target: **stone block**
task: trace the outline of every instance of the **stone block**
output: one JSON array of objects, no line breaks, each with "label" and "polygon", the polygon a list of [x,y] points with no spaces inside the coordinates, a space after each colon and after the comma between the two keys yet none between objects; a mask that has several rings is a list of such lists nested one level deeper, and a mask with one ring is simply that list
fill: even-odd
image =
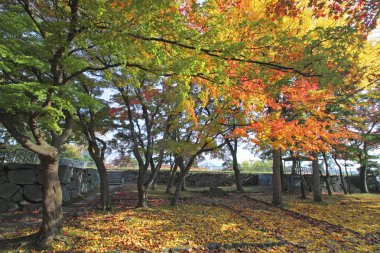
[{"label": "stone block", "polygon": [[37,203],[42,202],[42,186],[40,185],[26,185],[24,188],[24,196],[26,200],[32,203]]},{"label": "stone block", "polygon": [[11,196],[10,200],[14,201],[15,202],[19,202],[23,200],[24,198],[21,190],[17,192],[12,196]]},{"label": "stone block", "polygon": [[5,200],[9,200],[11,197],[12,196],[21,189],[21,187],[15,184],[11,183],[5,183],[1,185],[0,186],[0,198],[4,199]]},{"label": "stone block", "polygon": [[20,184],[33,184],[37,182],[36,173],[35,169],[20,169],[16,170],[12,170],[8,172],[8,179],[11,183]]},{"label": "stone block", "polygon": [[42,175],[41,170],[38,170],[36,175],[37,183],[42,185]]},{"label": "stone block", "polygon": [[4,183],[8,182],[8,178],[5,176],[0,176],[0,185]]},{"label": "stone block", "polygon": [[71,178],[73,175],[73,168],[72,168],[65,166],[60,166],[59,169],[59,179],[62,185],[63,184],[67,184],[69,183]]},{"label": "stone block", "polygon": [[21,207],[18,203],[14,202],[8,202],[8,211],[16,211],[21,209]]},{"label": "stone block", "polygon": [[73,199],[79,197],[79,191],[77,190],[71,190],[71,198]]},{"label": "stone block", "polygon": [[62,201],[65,202],[69,202],[71,199],[71,197],[69,189],[66,187],[62,187]]},{"label": "stone block", "polygon": [[0,212],[4,212],[8,210],[8,201],[6,201],[2,199],[0,199]]}]

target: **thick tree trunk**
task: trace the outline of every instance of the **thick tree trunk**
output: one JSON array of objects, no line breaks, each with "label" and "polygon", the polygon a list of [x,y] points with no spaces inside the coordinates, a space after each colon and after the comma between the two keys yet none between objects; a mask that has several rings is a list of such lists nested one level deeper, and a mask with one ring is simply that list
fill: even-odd
[{"label": "thick tree trunk", "polygon": [[332,194],[329,178],[329,170],[328,166],[327,157],[325,153],[323,153],[324,163],[325,165],[326,175],[324,176],[324,180],[327,188],[328,194],[328,195],[332,195]]},{"label": "thick tree trunk", "polygon": [[176,206],[179,198],[183,183],[184,183],[185,175],[186,175],[186,171],[181,171],[177,180],[176,185],[176,189],[172,199],[171,204],[172,206]]},{"label": "thick tree trunk", "polygon": [[360,168],[360,187],[361,193],[368,193],[367,178],[366,172],[367,172],[366,164],[362,163],[361,167]]},{"label": "thick tree trunk", "polygon": [[144,183],[144,177],[146,169],[144,168],[139,168],[138,180],[137,181],[138,199],[137,207],[146,208],[148,207],[147,190]]},{"label": "thick tree trunk", "polygon": [[336,157],[334,156],[333,155],[333,159],[336,165],[338,166],[339,170],[340,177],[342,189],[345,195],[346,193],[347,195],[347,190],[345,184],[342,170],[341,166],[337,161]]},{"label": "thick tree trunk", "polygon": [[43,215],[42,218],[42,224],[39,231],[39,237],[37,242],[38,246],[43,247],[49,243],[61,234],[63,226],[62,221],[62,193],[58,173],[59,159],[58,155],[55,157],[44,157],[40,156],[41,167],[42,177],[43,193],[42,210]]},{"label": "thick tree trunk", "polygon": [[237,150],[236,150],[232,153],[233,161],[233,166],[234,174],[235,178],[236,188],[238,192],[243,192],[243,189],[241,179],[241,175],[240,171],[238,167],[237,154]]},{"label": "thick tree trunk", "polygon": [[282,205],[282,199],[281,180],[281,174],[280,170],[281,164],[281,151],[279,150],[273,150],[273,176],[272,180],[273,190],[273,204],[278,205]]},{"label": "thick tree trunk", "polygon": [[95,161],[100,178],[100,205],[102,210],[106,210],[110,208],[109,188],[107,171],[103,160],[96,158]]},{"label": "thick tree trunk", "polygon": [[315,154],[313,155],[314,159],[312,162],[313,176],[313,193],[314,201],[317,202],[322,202],[321,188],[320,183],[320,174],[318,160],[318,156]]},{"label": "thick tree trunk", "polygon": [[186,184],[186,176],[188,175],[185,175],[182,182],[181,187],[181,191],[187,191]]}]

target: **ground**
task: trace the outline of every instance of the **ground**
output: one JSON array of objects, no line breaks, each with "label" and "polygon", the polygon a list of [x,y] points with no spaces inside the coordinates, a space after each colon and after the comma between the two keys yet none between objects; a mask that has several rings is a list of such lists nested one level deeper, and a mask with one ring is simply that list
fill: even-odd
[{"label": "ground", "polygon": [[[324,203],[313,203],[311,195],[305,200],[293,195],[285,195],[285,207],[277,207],[270,204],[271,196],[261,188],[251,188],[243,193],[231,193],[212,195],[203,191],[186,192],[178,207],[169,206],[168,196],[161,191],[150,193],[150,209],[135,209],[136,193],[129,185],[113,193],[114,210],[106,212],[95,210],[96,201],[92,199],[65,208],[65,216],[64,241],[55,241],[48,251],[83,251],[160,252],[306,252],[374,252],[380,249],[380,195],[367,194],[363,195],[342,195],[324,196]],[[18,250],[29,249],[16,238],[35,232],[38,228],[38,213],[34,220],[29,214],[28,227],[22,226],[10,232],[2,233],[4,239],[0,240],[0,245],[6,245],[4,250]],[[13,214],[13,219],[17,223],[17,214]]]}]

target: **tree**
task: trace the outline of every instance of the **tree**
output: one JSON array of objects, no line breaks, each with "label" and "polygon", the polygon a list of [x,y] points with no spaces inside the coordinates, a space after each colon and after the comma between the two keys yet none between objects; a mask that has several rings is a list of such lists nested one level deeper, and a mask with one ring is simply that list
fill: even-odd
[{"label": "tree", "polygon": [[101,51],[97,46],[101,40],[95,26],[96,21],[95,14],[100,6],[83,3],[79,6],[79,1],[54,2],[46,1],[37,2],[21,1],[2,1],[0,16],[1,27],[0,32],[0,53],[2,60],[0,64],[1,71],[0,82],[0,121],[12,136],[25,148],[38,154],[41,162],[43,189],[43,217],[38,239],[38,245],[44,246],[58,236],[62,230],[62,194],[58,177],[59,148],[69,139],[73,126],[75,109],[72,104],[75,91],[73,87],[75,79],[80,75],[89,71],[103,70],[114,65],[108,61],[103,61]]}]

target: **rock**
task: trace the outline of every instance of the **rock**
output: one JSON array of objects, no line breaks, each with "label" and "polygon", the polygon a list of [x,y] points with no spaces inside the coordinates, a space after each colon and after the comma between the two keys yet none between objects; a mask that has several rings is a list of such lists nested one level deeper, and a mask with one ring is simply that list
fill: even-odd
[{"label": "rock", "polygon": [[69,183],[71,178],[73,175],[73,168],[72,168],[65,166],[60,166],[58,171],[59,177],[59,181],[60,179],[61,184],[67,184]]},{"label": "rock", "polygon": [[79,197],[79,191],[77,190],[72,190],[71,193],[71,198],[73,199]]},{"label": "rock", "polygon": [[5,183],[1,185],[0,186],[0,198],[4,199],[5,200],[9,200],[11,197],[12,196],[21,189],[21,187],[15,184],[11,183]]},{"label": "rock", "polygon": [[0,176],[0,185],[6,182],[8,182],[8,178],[5,176]]},{"label": "rock", "polygon": [[42,192],[42,186],[38,185],[26,185],[24,188],[24,196],[26,200],[32,203],[37,203],[42,202],[42,197],[43,199]]},{"label": "rock", "polygon": [[23,200],[24,198],[22,192],[22,190],[21,190],[17,192],[12,196],[11,196],[10,200],[14,201],[15,202],[19,202]]},{"label": "rock", "polygon": [[188,246],[180,246],[178,247],[166,248],[161,251],[162,252],[168,253],[181,252],[190,252],[190,247]]},{"label": "rock", "polygon": [[16,211],[21,209],[20,205],[18,203],[14,202],[8,202],[8,211]]},{"label": "rock", "polygon": [[213,186],[209,188],[209,194],[213,195],[214,196],[224,196],[225,194],[225,192],[223,191],[224,190],[218,187]]},{"label": "rock", "polygon": [[36,177],[37,179],[38,184],[42,184],[40,185],[44,184],[42,182],[42,175],[41,170],[38,170]]},{"label": "rock", "polygon": [[36,175],[36,173],[34,169],[19,169],[17,170],[12,170],[8,172],[8,179],[11,183],[20,184],[33,184],[37,182]]},{"label": "rock", "polygon": [[0,212],[4,212],[8,210],[8,201],[6,201],[2,199],[0,199]]},{"label": "rock", "polygon": [[62,186],[62,201],[65,202],[69,202],[71,199],[70,192],[67,187]]},{"label": "rock", "polygon": [[10,163],[8,164],[6,164],[5,167],[6,169],[11,170],[16,170],[22,168],[23,166],[22,164]]}]

